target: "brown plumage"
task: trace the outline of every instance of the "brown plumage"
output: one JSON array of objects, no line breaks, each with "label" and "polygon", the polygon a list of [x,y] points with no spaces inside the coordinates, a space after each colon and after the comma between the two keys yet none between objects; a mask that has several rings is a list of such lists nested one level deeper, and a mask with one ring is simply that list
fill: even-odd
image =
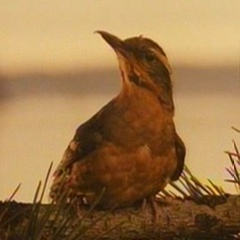
[{"label": "brown plumage", "polygon": [[57,201],[61,192],[68,190],[68,200],[75,198],[90,204],[97,199],[99,195],[103,193],[98,206],[105,208],[129,206],[137,201],[153,196],[163,189],[169,181],[174,181],[178,179],[183,169],[185,154],[185,146],[176,132],[173,120],[174,112],[174,105],[172,95],[171,69],[166,56],[162,48],[151,40],[140,36],[122,40],[104,31],[97,31],[113,49],[117,55],[122,79],[122,88],[119,94],[90,119],[78,128],[74,137],[67,148],[63,157],[54,175],[50,196]]}]

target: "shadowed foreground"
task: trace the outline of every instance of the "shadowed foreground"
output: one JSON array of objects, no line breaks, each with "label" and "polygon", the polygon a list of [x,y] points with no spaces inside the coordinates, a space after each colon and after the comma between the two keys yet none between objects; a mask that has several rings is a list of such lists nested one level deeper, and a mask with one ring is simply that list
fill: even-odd
[{"label": "shadowed foreground", "polygon": [[[240,225],[240,196],[233,195],[228,197],[216,196],[208,196],[199,203],[189,200],[166,198],[165,203],[161,202],[157,203],[157,221],[153,224],[151,208],[147,206],[143,209],[131,208],[109,211],[92,211],[81,209],[77,217],[74,211],[68,209],[68,207],[58,206],[54,204],[44,205],[18,203],[14,202],[5,202],[0,203],[0,238],[9,240],[16,239],[56,239],[124,239],[156,239],[160,240],[171,239],[229,239],[239,239]],[[60,231],[61,227],[64,231]]]}]

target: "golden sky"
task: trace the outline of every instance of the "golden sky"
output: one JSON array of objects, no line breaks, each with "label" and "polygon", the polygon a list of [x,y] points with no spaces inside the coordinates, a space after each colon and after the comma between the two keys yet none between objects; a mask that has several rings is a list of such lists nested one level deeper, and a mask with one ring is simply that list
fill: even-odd
[{"label": "golden sky", "polygon": [[120,37],[125,38],[142,34],[155,40],[165,49],[172,63],[186,65],[236,65],[239,61],[240,0],[193,0],[189,1],[183,0],[123,0],[119,1],[101,0],[95,1],[83,0],[51,1],[41,0],[37,1],[27,0],[2,0],[0,4],[0,37],[1,41],[0,72],[37,71],[68,70],[73,68],[82,69],[97,66],[103,66],[116,64],[108,47],[93,31],[98,30],[106,30]]}]

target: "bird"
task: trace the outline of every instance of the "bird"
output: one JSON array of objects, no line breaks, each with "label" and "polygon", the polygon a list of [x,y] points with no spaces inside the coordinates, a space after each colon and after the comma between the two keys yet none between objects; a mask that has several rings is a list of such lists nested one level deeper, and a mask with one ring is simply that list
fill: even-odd
[{"label": "bird", "polygon": [[172,70],[165,52],[155,41],[142,36],[133,37],[123,40],[105,31],[96,31],[114,51],[117,57],[122,82],[122,86],[117,96],[104,106],[88,120],[78,127],[53,175],[53,181],[50,190],[50,196],[54,201],[59,202],[64,191],[66,202],[76,200],[81,204],[91,205],[97,202],[98,207],[104,209],[128,207],[146,199],[150,199],[163,190],[169,182],[178,180],[183,170],[186,151],[184,143],[178,134],[174,122],[174,110],[172,74]]}]

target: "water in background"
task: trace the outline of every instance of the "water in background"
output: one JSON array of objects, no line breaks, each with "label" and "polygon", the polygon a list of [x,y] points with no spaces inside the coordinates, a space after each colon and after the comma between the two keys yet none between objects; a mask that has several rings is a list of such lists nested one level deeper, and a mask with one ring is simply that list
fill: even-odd
[{"label": "water in background", "polygon": [[[0,157],[1,161],[0,176],[0,200],[5,199],[11,194],[20,181],[23,185],[15,198],[20,201],[31,201],[39,180],[44,178],[51,160],[56,167],[77,126],[82,123],[90,117],[119,92],[120,84],[118,71],[102,70],[93,72],[76,73],[67,75],[52,76],[35,74],[13,79],[0,78],[0,132]],[[179,134],[187,145],[187,164],[196,176],[203,180],[210,179],[222,186],[228,191],[234,192],[234,187],[228,183],[223,180],[230,177],[224,169],[230,165],[227,156],[224,151],[233,149],[232,138],[240,145],[240,135],[230,129],[232,125],[240,129],[240,87],[239,72],[237,68],[194,69],[186,68],[176,68],[174,76],[174,96],[176,108],[175,120]]]}]

